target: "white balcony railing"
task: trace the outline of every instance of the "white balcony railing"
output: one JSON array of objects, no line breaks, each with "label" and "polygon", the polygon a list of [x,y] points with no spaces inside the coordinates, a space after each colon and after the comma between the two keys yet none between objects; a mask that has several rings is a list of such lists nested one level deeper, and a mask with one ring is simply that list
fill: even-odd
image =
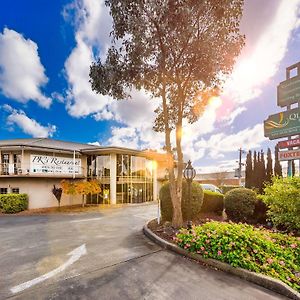
[{"label": "white balcony railing", "polygon": [[18,163],[1,163],[0,166],[0,176],[25,176],[23,175],[30,176],[54,176],[52,177],[59,176],[64,176],[71,177],[75,175],[75,177],[80,176],[80,177],[88,175],[86,173],[86,172],[85,168],[77,166],[75,167],[75,171],[73,170],[73,166],[68,167],[67,169],[65,168],[60,168],[59,166],[53,167],[46,166],[44,167],[34,168],[29,165]]}]

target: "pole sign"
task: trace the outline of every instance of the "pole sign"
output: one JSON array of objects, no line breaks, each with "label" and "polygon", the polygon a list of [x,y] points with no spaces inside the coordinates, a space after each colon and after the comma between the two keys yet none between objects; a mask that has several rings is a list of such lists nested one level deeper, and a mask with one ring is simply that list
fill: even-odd
[{"label": "pole sign", "polygon": [[300,149],[298,150],[294,150],[284,151],[278,152],[278,157],[280,161],[292,160],[299,159],[300,159]]},{"label": "pole sign", "polygon": [[300,108],[296,108],[291,110],[290,110],[269,116],[267,120],[264,121],[264,133],[265,137],[267,137],[271,140],[300,134]]},{"label": "pole sign", "polygon": [[281,149],[293,147],[297,147],[300,146],[300,138],[295,138],[297,139],[286,140],[288,141],[282,141],[278,142],[278,147]]},{"label": "pole sign", "polygon": [[282,107],[290,105],[294,103],[297,103],[300,99],[300,77],[299,75],[292,78],[286,80],[280,83],[277,87],[277,102],[278,106]]}]

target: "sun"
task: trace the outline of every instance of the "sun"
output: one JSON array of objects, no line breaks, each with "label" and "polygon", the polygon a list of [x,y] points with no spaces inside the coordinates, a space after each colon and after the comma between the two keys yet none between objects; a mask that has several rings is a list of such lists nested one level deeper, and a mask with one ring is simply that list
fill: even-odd
[{"label": "sun", "polygon": [[219,108],[222,104],[222,99],[220,97],[216,96],[212,96],[209,100],[208,102],[211,107],[215,108]]}]

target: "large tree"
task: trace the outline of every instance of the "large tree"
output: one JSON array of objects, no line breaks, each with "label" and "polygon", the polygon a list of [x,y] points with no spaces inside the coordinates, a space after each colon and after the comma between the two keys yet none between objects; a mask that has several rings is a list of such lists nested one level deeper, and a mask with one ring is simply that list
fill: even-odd
[{"label": "large tree", "polygon": [[[195,122],[204,110],[210,97],[218,94],[223,80],[231,71],[235,61],[244,43],[244,37],[239,33],[240,22],[243,6],[243,0],[120,0],[106,0],[105,4],[109,7],[113,21],[112,42],[105,61],[99,60],[91,66],[90,74],[92,89],[103,95],[109,95],[118,100],[128,99],[132,88],[143,89],[149,92],[153,97],[160,98],[161,102],[156,111],[157,115],[154,126],[156,131],[165,133],[165,148],[168,155],[168,167],[173,213],[172,225],[177,227],[183,224],[181,208],[182,189],[183,155],[181,143],[182,133],[182,126],[184,118],[191,123]],[[174,170],[174,159],[177,159],[177,179]],[[173,132],[175,136],[175,144],[171,143]],[[172,148],[176,148],[176,157],[172,153]]]}]

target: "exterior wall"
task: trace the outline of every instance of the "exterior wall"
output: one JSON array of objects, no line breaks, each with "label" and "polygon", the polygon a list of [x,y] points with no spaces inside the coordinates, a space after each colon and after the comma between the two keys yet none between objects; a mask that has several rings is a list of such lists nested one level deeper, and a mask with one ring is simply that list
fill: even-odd
[{"label": "exterior wall", "polygon": [[[58,202],[52,192],[53,186],[60,187],[60,183],[63,179],[72,180],[72,174],[66,174],[58,173],[54,174],[50,172],[39,173],[35,172],[30,173],[30,163],[31,155],[41,155],[53,157],[73,158],[72,152],[66,153],[64,151],[54,150],[44,151],[32,149],[23,150],[19,149],[15,151],[2,149],[0,152],[10,154],[10,164],[13,164],[13,155],[17,154],[21,155],[21,164],[17,166],[17,171],[13,171],[8,174],[0,175],[0,188],[7,188],[9,193],[12,188],[19,188],[19,192],[27,194],[29,198],[29,209],[52,207],[58,206]],[[117,154],[108,152],[107,155],[110,155],[110,183],[110,204],[117,204]],[[165,172],[165,168],[158,165],[157,168],[153,168],[153,200],[157,201],[161,184],[161,176],[164,176]],[[88,154],[83,154],[79,155],[79,151],[76,151],[76,158],[81,159],[81,172],[80,176],[76,174],[78,180],[87,180],[88,172]],[[80,204],[82,203],[82,196],[63,195],[61,199],[61,206]],[[134,156],[140,156],[137,152]]]},{"label": "exterior wall", "polygon": [[[23,178],[19,178],[15,177],[13,178],[0,178],[0,188],[8,188],[9,191],[11,187],[12,188],[19,188],[21,193],[27,194],[29,199],[29,209],[41,208],[48,207],[53,207],[58,206],[58,202],[52,192],[53,185],[56,185],[56,187],[60,187],[61,179],[49,178],[29,178],[31,177]],[[61,200],[61,206],[80,204],[82,203],[82,197],[78,196],[64,195],[63,193]]]},{"label": "exterior wall", "polygon": [[[9,153],[10,155],[10,164],[12,164],[13,160],[13,154],[18,154],[22,155],[21,164],[21,165],[17,167],[22,169],[22,174],[28,174],[30,170],[30,156],[33,155],[38,155],[51,156],[60,158],[60,157],[72,159],[73,158],[73,154],[60,153],[57,149],[57,151],[49,152],[44,152],[32,150],[32,151],[25,150],[22,152],[21,150],[13,151],[7,151],[3,150],[0,152],[5,153]],[[82,159],[81,160],[81,176],[86,176],[87,174],[87,156],[85,155],[78,155],[78,152],[76,152],[76,158]],[[48,172],[47,176],[55,177],[58,174],[49,174]],[[38,175],[38,173],[34,173],[33,175]],[[69,175],[68,177],[73,177]]]}]

